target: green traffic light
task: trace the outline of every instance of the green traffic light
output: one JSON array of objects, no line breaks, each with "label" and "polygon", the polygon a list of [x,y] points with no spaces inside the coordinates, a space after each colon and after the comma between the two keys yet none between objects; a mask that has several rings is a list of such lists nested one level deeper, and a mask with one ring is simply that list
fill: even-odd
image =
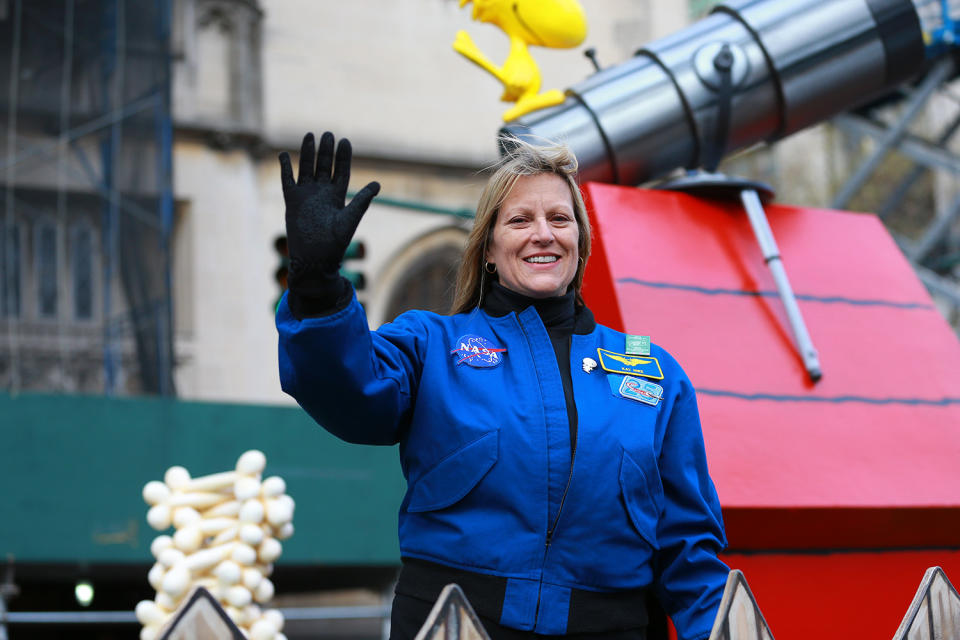
[{"label": "green traffic light", "polygon": [[344,254],[344,260],[363,259],[365,256],[365,244],[361,241],[351,241],[349,244]]}]

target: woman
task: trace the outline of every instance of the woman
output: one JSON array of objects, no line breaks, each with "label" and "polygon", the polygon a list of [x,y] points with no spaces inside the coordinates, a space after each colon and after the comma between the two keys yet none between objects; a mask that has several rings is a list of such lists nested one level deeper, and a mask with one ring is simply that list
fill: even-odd
[{"label": "woman", "polygon": [[398,444],[408,489],[400,508],[399,531],[403,567],[397,584],[392,621],[392,638],[413,638],[445,583],[459,583],[493,639],[556,636],[645,639],[648,619],[645,603],[651,590],[672,618],[681,639],[699,640],[709,635],[729,569],[715,556],[725,543],[719,504],[707,470],[694,390],[674,358],[654,344],[647,359],[626,352],[625,335],[597,324],[579,294],[590,249],[590,227],[575,178],[576,160],[565,147],[534,147],[514,140],[483,191],[458,277],[453,316],[411,310],[372,333],[349,285],[336,272],[357,223],[380,186],[371,182],[345,206],[350,158],[350,143],[341,139],[334,159],[332,134],[325,133],[315,154],[312,134],[304,138],[297,183],[287,153],[280,156],[291,261],[288,292],[277,313],[281,384],[322,426],[346,441],[370,444]]}]

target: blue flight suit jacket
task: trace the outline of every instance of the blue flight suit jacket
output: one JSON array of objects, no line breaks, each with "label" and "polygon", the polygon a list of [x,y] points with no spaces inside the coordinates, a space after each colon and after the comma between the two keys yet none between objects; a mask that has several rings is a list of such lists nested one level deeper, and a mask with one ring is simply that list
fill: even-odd
[{"label": "blue flight suit jacket", "polygon": [[[398,443],[407,490],[398,514],[401,555],[508,579],[500,624],[543,634],[565,634],[571,589],[610,591],[653,586],[683,640],[698,640],[709,635],[729,570],[716,556],[726,543],[718,499],[708,472],[694,389],[678,363],[658,345],[650,348],[663,370],[663,398],[654,406],[616,393],[624,376],[598,368],[587,374],[581,364],[586,356],[598,361],[598,347],[624,355],[625,335],[597,324],[589,334],[572,336],[570,351],[573,393],[578,414],[578,431],[573,456],[561,377],[551,340],[535,308],[494,318],[479,310],[451,316],[413,310],[372,332],[356,299],[334,315],[296,320],[283,297],[277,313],[281,386],[324,428],[347,442],[387,445]],[[497,366],[476,366],[458,350],[465,336],[479,336],[486,346],[501,349]]]}]

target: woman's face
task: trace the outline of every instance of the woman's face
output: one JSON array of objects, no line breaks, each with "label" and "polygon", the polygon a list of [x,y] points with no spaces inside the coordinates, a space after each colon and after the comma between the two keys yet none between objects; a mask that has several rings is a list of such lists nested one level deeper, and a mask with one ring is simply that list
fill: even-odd
[{"label": "woman's face", "polygon": [[511,290],[535,298],[563,295],[575,276],[578,264],[579,227],[575,217],[572,198],[566,180],[550,172],[528,176],[520,176],[500,209],[486,253],[485,260],[496,265],[501,284]]}]

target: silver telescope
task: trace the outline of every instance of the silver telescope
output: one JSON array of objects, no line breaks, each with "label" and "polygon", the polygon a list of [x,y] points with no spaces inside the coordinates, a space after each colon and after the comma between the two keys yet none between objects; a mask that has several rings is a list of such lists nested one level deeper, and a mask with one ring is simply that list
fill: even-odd
[{"label": "silver telescope", "polygon": [[[636,185],[661,176],[681,166],[692,170],[730,153],[759,142],[773,142],[890,91],[924,70],[926,55],[920,15],[912,0],[734,0],[717,5],[709,16],[638,51],[629,61],[604,69],[567,90],[565,103],[524,116],[505,125],[500,132],[522,138],[565,140],[579,159],[581,181]],[[715,61],[723,46],[732,57],[724,87]]]}]

